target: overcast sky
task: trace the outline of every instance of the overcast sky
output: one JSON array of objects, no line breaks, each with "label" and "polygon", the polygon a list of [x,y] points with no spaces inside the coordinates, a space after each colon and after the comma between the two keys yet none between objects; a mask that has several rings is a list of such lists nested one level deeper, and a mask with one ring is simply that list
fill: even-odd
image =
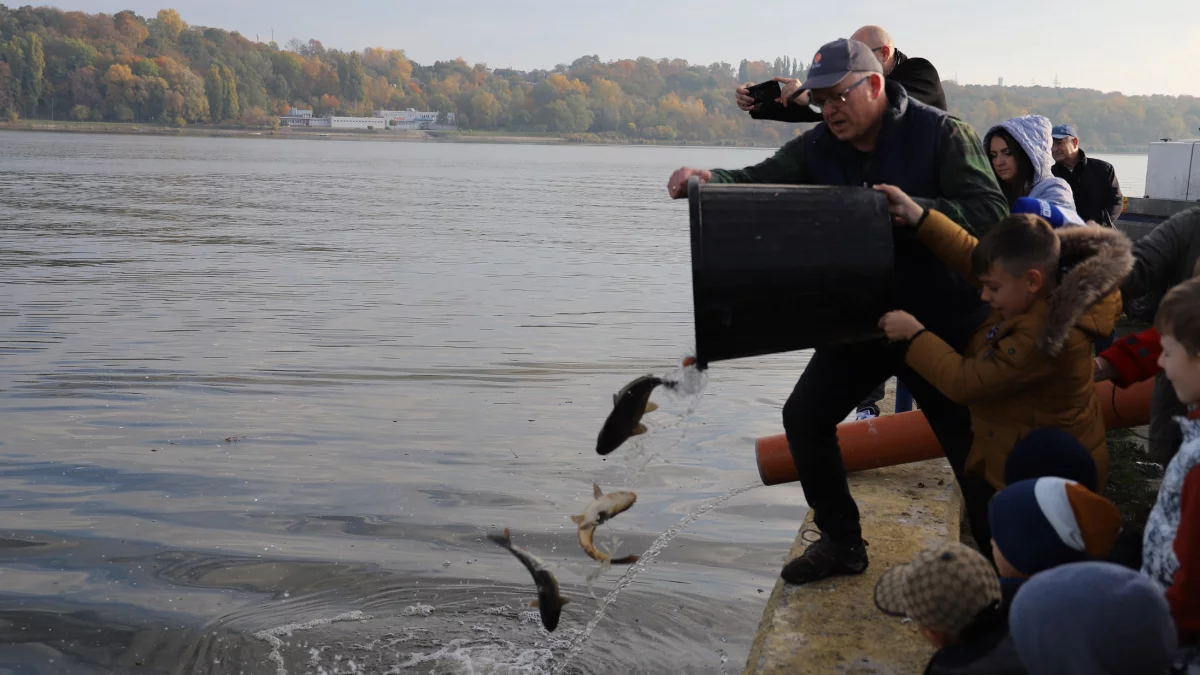
[{"label": "overcast sky", "polygon": [[863,23],[879,23],[891,32],[901,52],[930,59],[944,78],[967,83],[994,84],[1000,76],[1011,85],[1052,84],[1056,75],[1061,85],[1137,94],[1200,94],[1200,10],[1196,0],[1086,1],[1015,0],[983,3],[976,0],[861,0],[852,3],[791,0],[717,1],[608,0],[589,4],[572,0],[459,0],[414,2],[410,0],[288,0],[280,3],[239,0],[61,0],[51,3],[63,9],[111,13],[128,8],[150,18],[169,1],[190,24],[222,27],[268,41],[272,30],[281,45],[291,38],[317,38],[328,47],[351,49],[373,46],[404,49],[410,58],[421,63],[462,57],[470,62],[527,70],[567,63],[584,54],[598,54],[604,61],[641,56],[682,58],[699,63],[723,61],[735,64],[743,58],[768,60],[786,54],[807,62],[823,42],[846,36]]}]

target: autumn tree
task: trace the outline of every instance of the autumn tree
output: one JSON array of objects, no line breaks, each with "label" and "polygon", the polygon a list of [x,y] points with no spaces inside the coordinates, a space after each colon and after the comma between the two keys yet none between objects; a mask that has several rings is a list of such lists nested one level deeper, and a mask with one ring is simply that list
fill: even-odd
[{"label": "autumn tree", "polygon": [[172,43],[176,42],[180,35],[187,25],[176,10],[168,8],[159,10],[154,21],[153,28],[157,30],[163,38]]}]

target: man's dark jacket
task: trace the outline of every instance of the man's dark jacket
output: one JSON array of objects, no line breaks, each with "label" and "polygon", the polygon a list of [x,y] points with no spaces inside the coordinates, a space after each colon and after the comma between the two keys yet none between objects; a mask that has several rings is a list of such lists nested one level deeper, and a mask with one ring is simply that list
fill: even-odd
[{"label": "man's dark jacket", "polygon": [[[1149,295],[1156,303],[1171,288],[1193,277],[1200,266],[1200,206],[1180,212],[1164,221],[1136,242],[1133,249],[1134,268],[1120,289],[1127,308],[1134,299]],[[1167,464],[1178,450],[1182,441],[1182,432],[1174,417],[1187,415],[1187,407],[1180,402],[1170,382],[1163,373],[1156,375],[1152,398],[1148,448],[1151,460]]]},{"label": "man's dark jacket", "polygon": [[[947,110],[947,102],[937,70],[928,60],[921,58],[909,58],[897,49],[895,55],[896,65],[886,79],[901,84],[911,98],[944,111]],[[773,100],[761,105],[759,109],[750,111],[751,118],[799,123],[804,122],[813,123],[822,121],[822,114],[809,107],[796,104],[786,106]]]},{"label": "man's dark jacket", "polygon": [[1123,205],[1123,195],[1112,165],[1102,160],[1087,157],[1080,149],[1078,162],[1073,169],[1068,169],[1060,163],[1056,163],[1052,168],[1053,175],[1066,180],[1072,189],[1077,213],[1086,221],[1093,221],[1110,227],[1121,214]]},{"label": "man's dark jacket", "polygon": [[[847,186],[870,186],[884,182],[899,187],[923,207],[937,209],[973,233],[980,234],[1008,214],[1008,208],[977,134],[970,126],[944,112],[910,99],[903,87],[890,80],[885,83],[888,104],[875,151],[863,154],[836,138],[823,122],[784,145],[770,158],[757,165],[739,170],[712,170],[712,183],[751,183]],[[981,307],[979,294],[916,239],[910,228],[897,229],[894,242],[897,306],[911,313],[934,333],[949,334]]]}]

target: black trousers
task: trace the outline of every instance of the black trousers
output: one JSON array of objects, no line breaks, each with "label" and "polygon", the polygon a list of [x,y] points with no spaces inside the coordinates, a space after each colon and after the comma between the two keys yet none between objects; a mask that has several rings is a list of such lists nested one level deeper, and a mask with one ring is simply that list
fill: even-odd
[{"label": "black trousers", "polygon": [[[784,407],[783,416],[785,431],[807,503],[814,511],[814,521],[823,533],[836,541],[853,541],[862,536],[859,511],[849,489],[846,472],[836,434],[836,426],[882,381],[896,375],[904,382],[925,415],[950,463],[963,494],[971,531],[981,551],[990,559],[991,554],[987,507],[994,490],[983,478],[965,476],[963,471],[973,437],[968,409],[951,401],[903,363],[907,345],[879,343],[818,348]],[[960,352],[970,335],[986,315],[986,307],[963,320],[957,329],[938,334]]]}]

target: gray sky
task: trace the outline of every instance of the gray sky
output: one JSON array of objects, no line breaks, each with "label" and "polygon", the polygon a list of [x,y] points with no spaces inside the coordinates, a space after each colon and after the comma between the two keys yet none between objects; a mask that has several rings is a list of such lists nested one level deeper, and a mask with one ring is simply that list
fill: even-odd
[{"label": "gray sky", "polygon": [[851,3],[788,0],[722,1],[610,0],[587,4],[569,0],[439,1],[290,0],[280,3],[237,0],[62,0],[52,3],[63,9],[113,13],[126,8],[151,17],[169,1],[190,24],[216,26],[268,41],[273,27],[280,45],[290,38],[318,38],[328,47],[351,49],[373,46],[404,49],[413,60],[423,63],[460,57],[494,67],[549,68],[590,53],[607,60],[640,56],[682,58],[699,63],[793,56],[807,63],[821,43],[847,35],[866,22],[887,27],[904,53],[930,59],[944,78],[967,83],[994,84],[1000,76],[1010,85],[1052,84],[1056,75],[1062,85],[1136,94],[1200,94],[1200,15],[1195,0],[1088,1],[1016,0],[983,3],[976,0],[861,0]]}]

